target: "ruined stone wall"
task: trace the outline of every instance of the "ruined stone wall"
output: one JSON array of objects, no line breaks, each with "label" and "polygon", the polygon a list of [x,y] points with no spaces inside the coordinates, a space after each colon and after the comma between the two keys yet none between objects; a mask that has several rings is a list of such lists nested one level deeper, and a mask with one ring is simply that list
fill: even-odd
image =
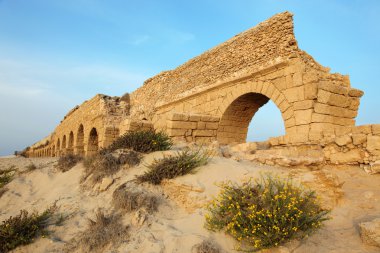
[{"label": "ruined stone wall", "polygon": [[298,51],[297,43],[294,37],[292,14],[286,12],[277,15],[251,29],[239,34],[227,41],[180,66],[174,70],[164,72],[146,81],[143,86],[131,94],[132,116],[143,118],[152,119],[157,105],[169,102],[180,96],[186,96],[192,93],[196,93],[200,88],[204,88],[222,80],[238,74],[255,72],[276,61],[282,57],[287,58]]},{"label": "ruined stone wall", "polygon": [[54,131],[45,141],[45,145],[33,145],[28,152],[28,156],[59,156],[66,153],[74,153],[84,155],[88,155],[95,152],[100,148],[109,145],[113,140],[119,136],[119,126],[122,121],[129,113],[127,103],[122,101],[117,97],[111,97],[99,94],[71,110],[64,118]]}]

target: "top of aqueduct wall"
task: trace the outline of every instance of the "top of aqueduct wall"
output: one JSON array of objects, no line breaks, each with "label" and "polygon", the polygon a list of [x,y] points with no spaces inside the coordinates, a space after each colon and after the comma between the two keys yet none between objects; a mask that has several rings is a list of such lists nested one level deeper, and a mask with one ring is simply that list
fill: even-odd
[{"label": "top of aqueduct wall", "polygon": [[[300,58],[310,68],[329,73],[329,69],[321,66],[310,56],[305,52],[299,49],[294,33],[293,14],[286,12],[278,14],[250,29],[237,35],[225,42],[192,59],[173,70],[163,72],[145,81],[143,86],[139,88],[131,94],[131,117],[151,119],[158,107],[171,102],[224,82],[229,79],[246,74],[257,72],[268,67],[291,58]],[[340,78],[344,78],[341,75],[337,74]]]}]

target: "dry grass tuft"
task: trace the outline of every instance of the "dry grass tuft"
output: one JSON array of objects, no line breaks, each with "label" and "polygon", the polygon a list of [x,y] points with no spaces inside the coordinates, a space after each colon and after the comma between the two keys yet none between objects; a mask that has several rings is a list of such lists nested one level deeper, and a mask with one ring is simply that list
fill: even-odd
[{"label": "dry grass tuft", "polygon": [[148,166],[148,171],[141,175],[136,178],[140,182],[148,182],[152,184],[160,184],[163,179],[170,179],[191,173],[198,167],[207,164],[210,156],[209,152],[200,150],[193,151],[188,149],[178,152],[173,156],[167,156],[161,159],[154,160],[153,163]]},{"label": "dry grass tuft", "polygon": [[100,152],[112,152],[118,149],[131,149],[138,152],[144,153],[148,153],[157,151],[168,150],[172,146],[172,142],[166,133],[160,132],[156,132],[152,130],[147,130],[143,131],[139,131],[129,132],[119,137],[109,146]]},{"label": "dry grass tuft", "polygon": [[222,252],[219,247],[216,243],[209,239],[207,239],[194,246],[195,250],[196,253],[220,253]]},{"label": "dry grass tuft", "polygon": [[33,171],[39,168],[33,163],[32,163],[26,166],[26,170],[23,172],[25,173]]},{"label": "dry grass tuft", "polygon": [[73,167],[79,162],[83,159],[82,157],[77,155],[71,154],[67,154],[65,155],[60,157],[58,161],[57,167],[61,172],[65,172],[69,170]]},{"label": "dry grass tuft", "polygon": [[84,160],[85,173],[82,179],[82,183],[88,176],[92,175],[91,179],[92,183],[97,183],[101,181],[105,177],[110,176],[118,172],[123,165],[134,166],[139,164],[141,159],[141,154],[131,150],[117,150],[112,153],[99,153],[93,156],[89,157]]},{"label": "dry grass tuft", "polygon": [[17,170],[18,169],[14,166],[12,166],[7,169],[3,170],[0,170],[0,189],[4,187],[7,184],[12,181],[13,178]]},{"label": "dry grass tuft", "polygon": [[113,198],[112,202],[115,208],[121,210],[128,212],[134,211],[142,208],[151,213],[158,210],[159,200],[157,196],[147,192],[141,187],[133,183],[124,183],[116,189],[113,193]]},{"label": "dry grass tuft", "polygon": [[103,211],[97,210],[96,216],[94,220],[90,219],[86,230],[82,232],[78,238],[74,238],[71,242],[71,244],[66,247],[65,252],[72,252],[77,249],[80,249],[80,252],[105,252],[105,248],[111,244],[114,249],[123,242],[128,240],[129,236],[128,231],[128,226],[124,226],[121,221],[121,215],[115,214],[105,215]]}]

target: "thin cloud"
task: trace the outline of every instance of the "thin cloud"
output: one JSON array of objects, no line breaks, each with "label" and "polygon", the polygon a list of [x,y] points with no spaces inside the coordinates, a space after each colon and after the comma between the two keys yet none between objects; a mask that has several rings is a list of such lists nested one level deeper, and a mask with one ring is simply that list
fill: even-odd
[{"label": "thin cloud", "polygon": [[137,46],[147,43],[151,38],[151,36],[147,35],[138,35],[140,36],[136,36],[127,42],[129,43],[127,44],[135,45],[133,46]]}]

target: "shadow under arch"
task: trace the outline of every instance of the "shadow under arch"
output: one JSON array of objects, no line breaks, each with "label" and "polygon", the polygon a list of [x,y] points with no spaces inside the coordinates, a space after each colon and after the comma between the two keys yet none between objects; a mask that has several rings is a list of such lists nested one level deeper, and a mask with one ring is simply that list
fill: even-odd
[{"label": "shadow under arch", "polygon": [[84,129],[83,124],[80,124],[78,128],[76,140],[76,154],[82,156],[84,156],[85,151],[84,150]]},{"label": "shadow under arch", "polygon": [[99,147],[98,140],[98,135],[97,131],[95,127],[93,127],[90,132],[88,140],[87,153],[87,155],[92,155],[97,153]]}]

